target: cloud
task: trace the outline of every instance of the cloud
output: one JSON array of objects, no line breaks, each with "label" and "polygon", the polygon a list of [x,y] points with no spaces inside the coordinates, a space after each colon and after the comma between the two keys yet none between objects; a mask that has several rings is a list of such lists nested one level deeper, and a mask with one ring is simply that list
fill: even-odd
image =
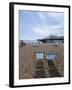
[{"label": "cloud", "polygon": [[45,20],[48,18],[51,18],[49,17],[56,19],[60,19],[64,17],[64,13],[60,12],[38,12],[38,15],[40,19]]},{"label": "cloud", "polygon": [[54,25],[55,24],[59,24],[63,26],[64,24],[64,13],[60,12],[62,13],[58,12],[39,12],[37,13],[39,18],[38,18],[37,22],[38,21],[40,20],[42,25],[42,23],[45,24],[50,24],[48,25],[52,24]]},{"label": "cloud", "polygon": [[52,17],[55,18],[59,18],[60,16],[60,19],[63,15],[63,13],[59,12],[61,13],[57,12],[48,12],[47,15]]},{"label": "cloud", "polygon": [[43,37],[48,36],[53,34],[54,35],[63,35],[64,33],[64,29],[63,31],[64,27],[64,16],[63,15],[65,14],[61,13],[56,12],[58,13],[54,12],[38,12],[39,19],[37,19],[41,21],[41,25],[40,23],[37,23],[37,25],[33,26],[33,33],[35,33],[35,34],[40,36]]},{"label": "cloud", "polygon": [[36,34],[42,36],[40,37],[45,37],[51,35],[62,35],[63,34],[63,30],[59,28],[61,28],[61,26],[55,26],[49,27],[51,26],[41,25],[43,26],[33,27],[33,32]]},{"label": "cloud", "polygon": [[47,13],[48,17],[52,18],[52,19],[61,24],[65,23],[64,22],[64,13],[60,12],[62,13],[56,12],[49,12]]}]

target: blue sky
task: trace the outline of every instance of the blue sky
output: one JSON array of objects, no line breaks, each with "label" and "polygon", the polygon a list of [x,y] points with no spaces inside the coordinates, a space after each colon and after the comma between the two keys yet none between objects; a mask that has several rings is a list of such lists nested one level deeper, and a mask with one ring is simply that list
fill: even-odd
[{"label": "blue sky", "polygon": [[56,35],[60,36],[64,35],[64,13],[62,12],[52,12],[38,11],[32,11],[20,10],[19,13],[19,28],[20,40],[34,40],[47,37],[50,35]]}]

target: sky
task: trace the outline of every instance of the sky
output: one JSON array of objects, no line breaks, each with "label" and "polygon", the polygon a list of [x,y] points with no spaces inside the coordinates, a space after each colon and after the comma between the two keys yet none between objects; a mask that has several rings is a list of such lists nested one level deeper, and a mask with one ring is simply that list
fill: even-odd
[{"label": "sky", "polygon": [[41,11],[32,11],[24,10],[20,10],[19,13],[19,28],[20,40],[35,40],[47,37],[50,35],[56,35],[60,36],[64,35],[64,13],[62,12],[55,12]]}]

